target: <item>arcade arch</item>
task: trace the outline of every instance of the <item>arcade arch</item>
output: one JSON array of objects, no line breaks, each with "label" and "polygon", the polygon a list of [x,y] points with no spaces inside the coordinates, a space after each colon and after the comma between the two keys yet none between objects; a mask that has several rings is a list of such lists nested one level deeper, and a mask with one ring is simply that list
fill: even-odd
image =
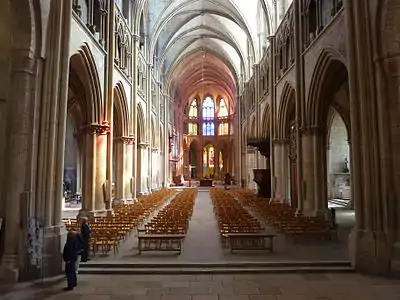
[{"label": "arcade arch", "polygon": [[[109,129],[109,124],[103,121],[102,106],[102,99],[100,93],[100,86],[93,58],[88,47],[82,46],[70,59],[70,69],[68,90],[67,129],[67,134],[65,146],[66,155],[64,161],[64,184],[66,195],[77,194],[82,197],[82,208],[85,213],[105,210],[105,201],[104,186],[106,182],[106,168],[105,163],[107,148],[107,136]],[[81,186],[81,192],[77,189]]]},{"label": "arcade arch", "polygon": [[327,214],[329,195],[332,196],[337,189],[340,194],[338,198],[348,200],[350,195],[351,157],[350,158],[351,148],[350,107],[348,85],[348,74],[347,69],[340,56],[335,52],[329,49],[321,52],[312,78],[307,106],[306,119],[307,128],[302,132],[304,159],[308,164],[305,168],[303,179],[308,187],[305,193],[306,209],[312,209],[314,214]]}]

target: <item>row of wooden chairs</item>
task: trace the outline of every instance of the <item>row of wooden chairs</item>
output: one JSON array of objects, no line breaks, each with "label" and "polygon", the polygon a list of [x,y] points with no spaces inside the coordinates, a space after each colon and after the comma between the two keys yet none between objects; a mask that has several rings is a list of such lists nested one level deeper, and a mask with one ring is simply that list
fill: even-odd
[{"label": "row of wooden chairs", "polygon": [[[176,193],[171,189],[163,189],[149,195],[141,196],[134,204],[121,204],[114,207],[114,213],[112,216],[102,217],[97,217],[90,220],[90,226],[92,231],[90,244],[94,255],[98,252],[106,254],[113,250],[114,256],[117,252],[121,242],[131,233],[133,229],[139,226],[158,208],[164,204],[166,200],[173,196]],[[64,219],[67,229],[79,230],[76,219]]]},{"label": "row of wooden chairs", "polygon": [[258,221],[237,201],[226,191],[223,189],[212,189],[210,193],[213,204],[214,212],[217,218],[222,242],[225,247],[227,241],[223,238],[228,234],[241,234],[260,233],[264,231],[264,229]]},{"label": "row of wooden chairs", "polygon": [[169,235],[186,234],[189,226],[189,221],[191,217],[193,212],[193,208],[197,194],[197,189],[185,189],[178,194],[163,208],[144,226],[145,227],[138,232],[145,234],[158,235]]},{"label": "row of wooden chairs", "polygon": [[335,228],[332,228],[329,221],[321,217],[305,216],[300,214],[287,203],[283,203],[263,198],[257,197],[254,192],[247,189],[232,189],[231,194],[238,198],[243,205],[257,212],[260,217],[264,218],[268,224],[276,228],[278,232],[295,238],[300,236],[317,238],[330,239]]}]

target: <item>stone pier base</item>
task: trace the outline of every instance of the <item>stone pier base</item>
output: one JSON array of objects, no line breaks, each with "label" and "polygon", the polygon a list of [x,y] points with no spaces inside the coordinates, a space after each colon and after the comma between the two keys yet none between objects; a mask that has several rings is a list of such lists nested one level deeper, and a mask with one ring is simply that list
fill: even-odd
[{"label": "stone pier base", "polygon": [[349,251],[352,264],[358,272],[371,274],[381,276],[387,276],[391,275],[392,246],[391,247],[390,237],[386,234],[382,232],[377,232],[353,229],[350,234],[349,239]]}]

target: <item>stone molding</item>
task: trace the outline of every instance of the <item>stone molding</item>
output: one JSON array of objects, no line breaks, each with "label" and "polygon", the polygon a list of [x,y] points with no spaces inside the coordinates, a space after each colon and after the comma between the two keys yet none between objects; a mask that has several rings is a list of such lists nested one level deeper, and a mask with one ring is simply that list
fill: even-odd
[{"label": "stone molding", "polygon": [[286,145],[290,144],[290,139],[284,138],[277,138],[272,140],[273,145]]},{"label": "stone molding", "polygon": [[153,147],[152,150],[153,154],[154,152],[158,152],[159,150],[159,148],[157,147]]},{"label": "stone molding", "polygon": [[129,135],[131,136],[125,136],[117,137],[114,139],[118,141],[116,142],[122,143],[126,145],[133,145],[135,142],[135,136],[133,135]]},{"label": "stone molding", "polygon": [[323,126],[313,125],[309,125],[307,126],[303,126],[299,128],[301,135],[306,135],[304,136],[311,135],[320,135],[325,133],[324,127]]},{"label": "stone molding", "polygon": [[110,126],[108,122],[106,121],[105,121],[100,124],[95,123],[86,125],[82,127],[85,133],[95,135],[105,135],[109,134],[110,130]]},{"label": "stone molding", "polygon": [[145,142],[140,142],[138,145],[139,148],[144,149],[145,149],[149,147],[149,144]]}]

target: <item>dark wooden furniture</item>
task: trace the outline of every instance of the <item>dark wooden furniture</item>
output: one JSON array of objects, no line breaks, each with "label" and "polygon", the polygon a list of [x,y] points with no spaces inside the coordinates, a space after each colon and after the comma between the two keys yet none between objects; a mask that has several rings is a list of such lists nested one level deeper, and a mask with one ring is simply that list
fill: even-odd
[{"label": "dark wooden furniture", "polygon": [[265,198],[271,198],[271,174],[270,169],[253,169],[254,175],[254,181],[257,183],[258,187],[258,197]]},{"label": "dark wooden furniture", "polygon": [[138,234],[138,250],[140,255],[142,251],[176,251],[181,255],[182,242],[185,236],[186,235],[168,234]]},{"label": "dark wooden furniture", "polygon": [[[231,254],[235,250],[268,250],[273,253],[273,239],[277,236],[273,234],[257,233],[230,233],[228,234],[224,234],[224,236],[228,241],[231,250]],[[269,241],[269,243],[266,243],[267,238]]]},{"label": "dark wooden furniture", "polygon": [[201,179],[200,182],[200,187],[212,187],[213,185],[213,180],[211,179]]}]

